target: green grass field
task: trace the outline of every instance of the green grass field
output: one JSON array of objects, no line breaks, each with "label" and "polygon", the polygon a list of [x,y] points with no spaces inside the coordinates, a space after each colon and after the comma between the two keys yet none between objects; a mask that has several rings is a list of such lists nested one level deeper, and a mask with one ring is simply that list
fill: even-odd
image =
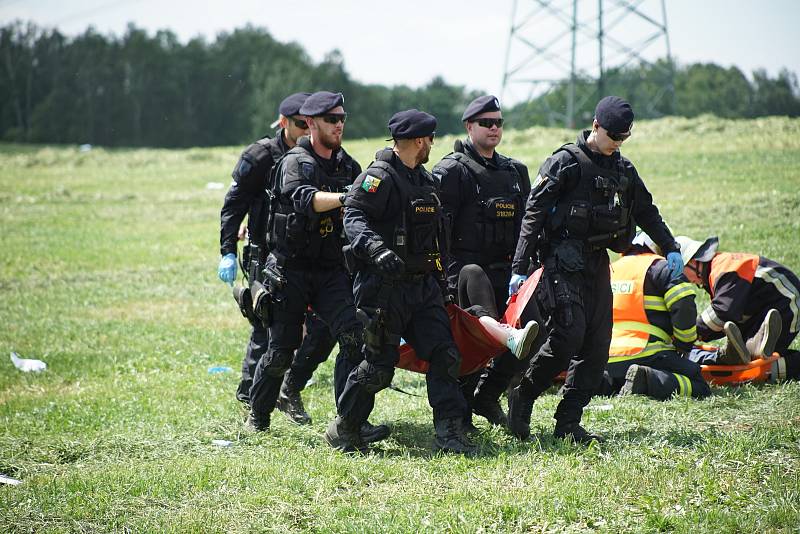
[{"label": "green grass field", "polygon": [[[5,532],[237,532],[270,531],[512,532],[800,532],[800,383],[715,390],[711,399],[659,402],[641,398],[595,398],[585,414],[585,424],[610,438],[607,444],[583,448],[551,439],[556,394],[545,395],[534,407],[532,428],[539,442],[521,444],[479,418],[481,456],[472,459],[431,454],[432,423],[422,376],[398,371],[395,384],[422,397],[411,397],[389,390],[380,393],[372,421],[391,423],[394,435],[364,458],[335,454],[321,439],[326,424],[334,416],[331,361],[325,363],[304,395],[314,424],[300,429],[277,413],[270,433],[256,436],[243,431],[244,410],[233,397],[249,328],[236,309],[227,287],[216,278],[220,209],[240,147],[180,150],[118,150],[0,145],[0,473],[24,481],[18,486],[0,485],[0,531]],[[635,135],[624,145],[675,233],[699,238],[719,234],[722,249],[760,253],[800,271],[800,120],[773,118],[739,122],[705,117],[636,123]],[[507,132],[501,151],[522,160],[535,172],[544,157],[576,134],[563,130],[536,128]],[[21,374],[9,361],[9,351],[48,362],[43,374]],[[366,167],[381,140],[347,141],[346,148]],[[454,138],[436,139],[433,163],[450,149]],[[231,366],[234,372],[211,375],[206,370],[213,365]],[[212,445],[214,438],[234,441],[228,449]],[[207,182],[224,182],[223,190],[206,189]]]}]

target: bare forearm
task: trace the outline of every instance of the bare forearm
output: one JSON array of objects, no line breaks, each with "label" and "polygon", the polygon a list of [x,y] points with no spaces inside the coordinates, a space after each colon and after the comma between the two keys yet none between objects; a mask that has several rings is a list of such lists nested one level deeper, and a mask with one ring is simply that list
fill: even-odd
[{"label": "bare forearm", "polygon": [[315,212],[320,213],[332,210],[341,207],[340,197],[341,193],[317,191],[313,196],[312,203],[312,207]]}]

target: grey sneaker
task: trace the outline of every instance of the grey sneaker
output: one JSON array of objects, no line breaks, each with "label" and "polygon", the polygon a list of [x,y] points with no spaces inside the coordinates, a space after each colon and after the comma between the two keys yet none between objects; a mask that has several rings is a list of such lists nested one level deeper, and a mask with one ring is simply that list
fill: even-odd
[{"label": "grey sneaker", "polygon": [[729,321],[724,324],[723,329],[727,338],[727,344],[720,349],[716,363],[726,365],[747,365],[750,361],[750,354],[743,339],[740,329],[735,323]]},{"label": "grey sneaker", "polygon": [[774,309],[770,309],[755,336],[746,342],[746,348],[752,357],[765,359],[769,357],[773,354],[777,341],[780,336],[782,329],[782,320],[778,311]]}]

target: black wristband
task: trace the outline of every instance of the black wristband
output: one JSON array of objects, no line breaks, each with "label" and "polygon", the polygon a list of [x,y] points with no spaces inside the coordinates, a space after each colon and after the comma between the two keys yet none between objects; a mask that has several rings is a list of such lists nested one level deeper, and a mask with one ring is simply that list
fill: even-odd
[{"label": "black wristband", "polygon": [[339,196],[339,201],[343,206],[346,198],[346,193],[341,193]]}]

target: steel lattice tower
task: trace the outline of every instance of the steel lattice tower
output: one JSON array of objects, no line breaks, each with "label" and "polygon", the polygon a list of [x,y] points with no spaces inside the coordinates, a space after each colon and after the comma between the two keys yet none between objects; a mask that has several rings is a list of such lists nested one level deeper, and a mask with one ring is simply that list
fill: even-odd
[{"label": "steel lattice tower", "polygon": [[[545,95],[557,87],[567,84],[566,102],[546,109],[550,124],[562,123],[571,128],[575,126],[575,113],[587,100],[604,94],[609,70],[623,68],[632,64],[642,64],[663,71],[665,82],[647,101],[650,114],[659,114],[659,108],[668,98],[674,105],[673,67],[667,25],[665,0],[513,0],[511,23],[506,55],[502,91],[503,99],[522,101]],[[579,80],[596,82],[596,92],[576,102],[576,85]],[[666,64],[654,62],[666,57]]]}]

